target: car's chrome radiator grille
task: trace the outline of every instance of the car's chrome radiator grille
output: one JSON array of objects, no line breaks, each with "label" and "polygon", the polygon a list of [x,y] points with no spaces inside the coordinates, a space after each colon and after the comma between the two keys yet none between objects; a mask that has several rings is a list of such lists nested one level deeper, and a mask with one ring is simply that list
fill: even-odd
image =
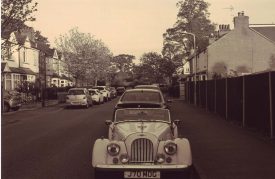
[{"label": "car's chrome radiator grille", "polygon": [[135,163],[143,163],[152,162],[154,161],[153,156],[153,143],[149,140],[144,138],[140,138],[133,141],[131,145],[131,155],[130,162]]}]

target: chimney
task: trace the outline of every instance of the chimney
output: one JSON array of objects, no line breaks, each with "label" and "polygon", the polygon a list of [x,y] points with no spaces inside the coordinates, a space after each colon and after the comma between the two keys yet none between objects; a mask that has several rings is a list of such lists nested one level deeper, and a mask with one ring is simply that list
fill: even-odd
[{"label": "chimney", "polygon": [[234,27],[235,29],[248,28],[249,26],[249,17],[244,15],[244,11],[240,12],[238,12],[238,16],[236,17],[234,17]]},{"label": "chimney", "polygon": [[220,37],[228,33],[229,31],[230,33],[230,25],[229,24],[225,25],[226,24],[221,24],[220,26],[219,24],[218,36]]}]

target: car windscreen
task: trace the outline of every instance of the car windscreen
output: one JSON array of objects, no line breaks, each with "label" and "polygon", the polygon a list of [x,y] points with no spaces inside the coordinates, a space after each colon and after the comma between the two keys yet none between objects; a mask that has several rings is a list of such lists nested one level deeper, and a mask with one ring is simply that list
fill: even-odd
[{"label": "car windscreen", "polygon": [[115,115],[115,122],[128,121],[155,121],[155,120],[159,121],[163,121],[170,122],[170,117],[169,110],[165,109],[117,109]]},{"label": "car windscreen", "polygon": [[159,92],[149,91],[130,91],[132,92],[128,92],[124,93],[124,94],[121,100],[123,102],[129,101],[133,102],[136,101],[153,102],[162,102],[161,97]]},{"label": "car windscreen", "polygon": [[84,95],[84,93],[85,95],[84,90],[78,89],[80,90],[74,89],[76,90],[69,90],[68,94],[71,95]]}]

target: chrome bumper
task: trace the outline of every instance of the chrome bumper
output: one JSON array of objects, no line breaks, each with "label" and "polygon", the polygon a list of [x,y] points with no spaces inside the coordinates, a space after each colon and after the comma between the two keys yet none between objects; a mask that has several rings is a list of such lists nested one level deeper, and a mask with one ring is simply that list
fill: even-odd
[{"label": "chrome bumper", "polygon": [[155,170],[153,169],[161,170],[165,170],[182,169],[186,169],[190,167],[191,166],[185,165],[158,165],[148,164],[132,165],[105,165],[99,164],[101,165],[96,165],[95,168],[108,169],[118,169],[122,170],[133,169],[148,169]]}]

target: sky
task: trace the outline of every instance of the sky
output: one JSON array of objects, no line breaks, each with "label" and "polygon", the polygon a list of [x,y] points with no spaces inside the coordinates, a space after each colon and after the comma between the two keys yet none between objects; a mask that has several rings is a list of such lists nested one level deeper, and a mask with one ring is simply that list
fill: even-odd
[{"label": "sky", "polygon": [[[178,10],[176,3],[180,0],[36,0],[38,3],[38,11],[34,14],[36,21],[27,24],[42,32],[42,35],[48,38],[53,48],[55,46],[54,41],[58,36],[66,33],[74,27],[78,27],[80,32],[89,33],[99,39],[101,39],[114,55],[123,54],[130,54],[136,56],[136,59],[139,59],[143,53],[152,51],[160,53],[162,48],[163,40],[162,36],[166,29],[172,27],[176,21]],[[230,24],[233,29],[232,19],[236,16],[238,12],[243,11],[250,17],[250,24],[258,24],[275,23],[275,0],[204,0],[211,4],[209,8],[210,16],[211,21],[218,24]]]}]

